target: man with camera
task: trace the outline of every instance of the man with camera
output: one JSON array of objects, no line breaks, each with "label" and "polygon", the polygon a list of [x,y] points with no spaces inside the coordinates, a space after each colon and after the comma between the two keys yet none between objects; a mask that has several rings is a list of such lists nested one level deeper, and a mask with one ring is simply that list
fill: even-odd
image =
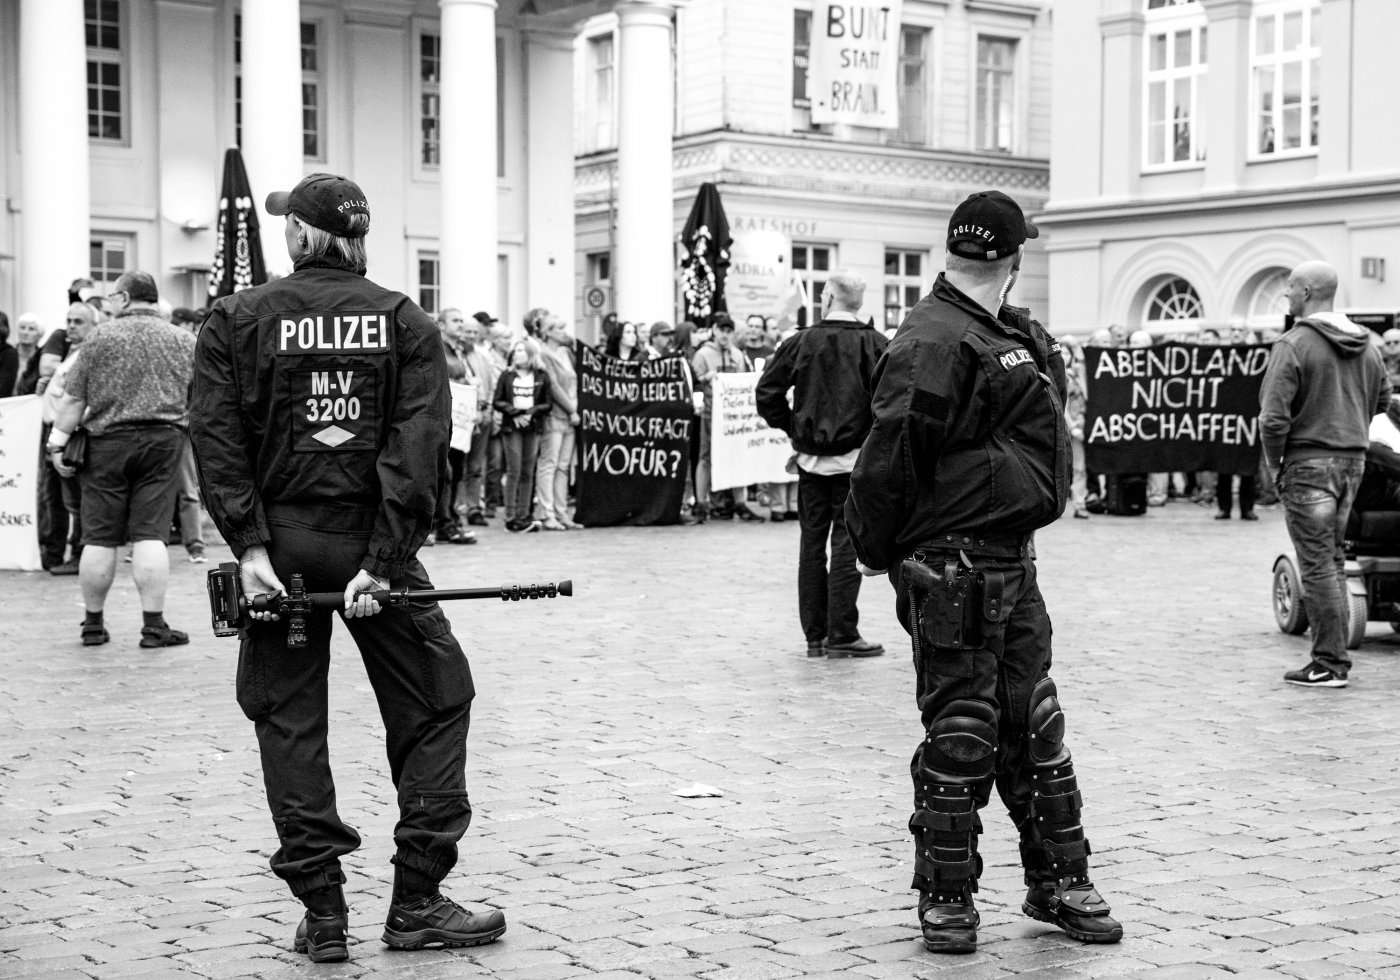
[{"label": "man with camera", "polygon": [[[210,514],[239,559],[242,591],[249,596],[288,592],[283,583],[299,572],[308,591],[344,591],[343,617],[364,661],[385,725],[390,772],[398,793],[394,886],[383,941],[393,948],[479,945],[506,931],[502,912],[470,913],[440,894],[439,884],[452,868],[472,814],[465,785],[465,746],[474,688],[468,663],[436,602],[382,608],[369,593],[387,588],[431,589],[417,552],[432,527],[435,505],[446,475],[450,413],[447,368],[434,320],[402,294],[382,288],[365,277],[369,206],[360,187],[345,177],[319,173],[267,198],[268,213],[286,216],[285,240],[295,268],[290,276],[218,300],[199,337],[191,407],[192,434]],[[254,612],[242,635],[237,687],[239,704],[256,727],[271,812],[280,843],[270,865],[307,908],[295,944],[316,962],[347,959],[347,916],[340,859],[360,845],[360,836],[339,817],[327,748],[328,675],[332,621],[329,610],[306,615],[306,647],[289,651],[287,626],[272,612]]]},{"label": "man with camera", "polygon": [[934,952],[965,953],[976,950],[979,815],[995,785],[1017,828],[1028,893],[1021,909],[1033,918],[1054,923],[1081,942],[1117,942],[1123,931],[1088,877],[1089,846],[1080,822],[1081,799],[1064,734],[1064,719],[1051,678],[1051,626],[1037,582],[1031,534],[1059,517],[1066,504],[1072,463],[1064,408],[1065,370],[1058,343],[1024,310],[1003,302],[1019,272],[1024,242],[1038,234],[1015,201],[997,190],[973,194],[953,211],[948,230],[945,271],[906,318],[875,371],[872,422],[851,478],[845,518],[864,574],[888,574],[897,591],[896,613],[914,639],[916,697],[925,734],[911,761],[915,809],[908,825],[915,840],[913,888],[920,891],[918,910],[925,945]]}]

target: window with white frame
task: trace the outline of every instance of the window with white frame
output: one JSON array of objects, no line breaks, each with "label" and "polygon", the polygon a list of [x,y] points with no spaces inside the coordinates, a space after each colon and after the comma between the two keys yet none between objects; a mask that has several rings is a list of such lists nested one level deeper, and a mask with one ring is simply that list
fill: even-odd
[{"label": "window with white frame", "polygon": [[1149,329],[1154,325],[1170,325],[1169,329],[1174,329],[1188,325],[1182,321],[1198,321],[1202,316],[1203,308],[1198,293],[1188,281],[1179,277],[1172,277],[1161,284],[1153,293],[1148,302],[1144,318]]},{"label": "window with white frame", "polygon": [[976,86],[976,149],[1008,153],[1014,151],[1016,68],[1017,41],[1013,39],[978,35],[977,42]]},{"label": "window with white frame", "polygon": [[1204,9],[1197,3],[1182,3],[1150,11],[1146,27],[1144,164],[1148,169],[1199,165],[1205,158],[1205,135],[1203,121],[1207,90],[1207,27]]},{"label": "window with white frame", "polygon": [[607,33],[589,39],[587,43],[587,105],[586,151],[590,152],[614,148],[616,144],[615,127],[616,110],[615,93],[615,34]]},{"label": "window with white frame", "polygon": [[441,115],[441,39],[439,35],[425,32],[419,35],[418,56],[420,95],[420,132],[419,159],[422,166],[435,168],[440,165]]},{"label": "window with white frame", "polygon": [[441,298],[440,263],[438,253],[434,251],[419,251],[417,259],[417,286],[418,305],[425,311],[435,316],[439,311]]},{"label": "window with white frame", "polygon": [[126,140],[125,56],[121,6],[118,0],[85,0],[86,76],[88,107],[88,134],[90,139],[108,142],[122,142]]},{"label": "window with white frame", "polygon": [[133,268],[134,237],[130,235],[95,233],[90,236],[90,277],[99,293],[105,295],[109,292],[113,283],[125,272]]},{"label": "window with white frame", "polygon": [[803,283],[809,304],[798,312],[799,325],[804,326],[814,324],[820,320],[821,298],[827,281],[834,267],[836,247],[828,244],[804,244],[794,243],[792,250],[792,268],[795,274]]},{"label": "window with white frame", "polygon": [[927,59],[930,31],[925,28],[902,26],[900,32],[898,73],[899,85],[898,97],[899,123],[896,139],[901,142],[923,144],[928,140],[927,112],[929,99],[928,84],[930,74]]},{"label": "window with white frame", "polygon": [[322,155],[321,137],[323,112],[321,99],[324,88],[322,64],[323,60],[320,48],[321,32],[318,22],[304,21],[300,24],[300,40],[302,79],[302,119],[303,151],[305,158],[320,159]]},{"label": "window with white frame", "polygon": [[1251,59],[1251,101],[1253,121],[1252,156],[1259,157],[1313,153],[1317,148],[1319,115],[1320,5],[1314,0],[1291,0],[1285,3],[1260,4],[1252,20]]},{"label": "window with white frame", "polygon": [[[322,33],[318,22],[304,21],[300,23],[300,57],[302,73],[301,88],[303,157],[318,160],[322,158],[322,120],[324,116],[322,97],[325,90],[323,59],[320,42]],[[235,67],[234,90],[235,100],[234,113],[236,146],[242,147],[242,111],[243,91],[241,74],[242,64],[242,14],[236,14],[234,18],[234,59]]]},{"label": "window with white frame", "polygon": [[927,263],[927,253],[922,250],[914,250],[886,248],[884,262],[884,322],[886,330],[898,327],[911,309],[918,303],[924,292],[924,274]]}]

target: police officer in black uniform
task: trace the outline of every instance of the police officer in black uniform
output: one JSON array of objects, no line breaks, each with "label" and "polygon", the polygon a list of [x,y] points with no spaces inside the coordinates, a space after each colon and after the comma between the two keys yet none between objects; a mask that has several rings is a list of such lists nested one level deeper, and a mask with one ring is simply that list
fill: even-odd
[{"label": "police officer in black uniform", "polygon": [[[295,268],[287,277],[225,297],[215,304],[199,337],[191,402],[191,431],[208,510],[238,558],[245,594],[286,592],[283,582],[299,572],[308,591],[344,591],[344,619],[364,661],[385,725],[389,765],[399,802],[393,895],[382,940],[393,948],[475,945],[492,941],[506,930],[502,912],[469,913],[439,893],[439,884],[453,866],[472,813],[465,785],[465,745],[474,690],[469,664],[436,602],[382,609],[366,592],[387,588],[432,589],[416,554],[431,529],[435,504],[446,473],[450,410],[447,370],[436,324],[412,301],[365,278],[365,246],[371,215],[362,189],[345,177],[313,173],[290,191],[268,195],[267,212],[286,216],[286,243]],[[314,961],[346,960],[347,915],[340,858],[358,847],[361,838],[338,815],[327,746],[327,689],[332,615],[321,610],[306,617],[307,646],[289,651],[287,624],[261,612],[242,634],[237,680],[238,703],[256,727],[270,808],[280,843],[270,865],[308,909],[294,943]]]},{"label": "police officer in black uniform", "polygon": [[1028,891],[1022,911],[1085,942],[1117,942],[1123,931],[1088,878],[1089,847],[1080,822],[1081,798],[1064,736],[1064,720],[1051,678],[1051,625],[1036,580],[1031,533],[1061,516],[1072,469],[1064,409],[1065,371],[1058,343],[1024,310],[1003,302],[1019,270],[1024,241],[1039,234],[1013,199],[995,190],[974,194],[955,209],[948,229],[946,270],[906,318],[875,371],[872,426],[852,476],[846,521],[864,574],[888,573],[897,590],[896,613],[914,638],[917,701],[926,735],[911,760],[915,807],[909,826],[915,840],[913,887],[921,893],[918,909],[925,944],[936,952],[973,952],[979,918],[972,898],[982,866],[977,847],[981,810],[995,785],[1017,828]]}]

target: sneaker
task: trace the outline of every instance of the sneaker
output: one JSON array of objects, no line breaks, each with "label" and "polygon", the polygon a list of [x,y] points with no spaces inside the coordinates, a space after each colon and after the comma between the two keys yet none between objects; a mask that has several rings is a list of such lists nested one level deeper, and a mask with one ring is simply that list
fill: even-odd
[{"label": "sneaker", "polygon": [[737,504],[733,513],[742,521],[747,522],[762,522],[763,518],[749,507],[747,504]]},{"label": "sneaker", "polygon": [[1022,911],[1031,918],[1056,925],[1072,938],[1082,942],[1107,944],[1120,942],[1123,934],[1122,926],[1109,915],[1110,908],[1087,878],[1074,886],[1060,890],[1054,881],[1036,883],[1029,887]]},{"label": "sneaker", "polygon": [[1259,519],[1257,515],[1252,509],[1241,513],[1240,520],[1245,521],[1256,521]]},{"label": "sneaker", "polygon": [[1285,673],[1284,678],[1287,683],[1306,687],[1329,688],[1344,688],[1349,684],[1346,677],[1337,673],[1316,661],[1312,661],[1303,668]]},{"label": "sneaker", "polygon": [[297,928],[294,941],[295,952],[308,954],[312,962],[340,962],[348,960],[347,937],[348,913],[342,912],[319,915],[308,910]]},{"label": "sneaker", "polygon": [[488,526],[488,522],[484,515],[479,511],[472,511],[467,516],[467,524],[473,526]]},{"label": "sneaker", "polygon": [[188,562],[198,564],[207,563],[208,560],[203,546],[191,546],[188,550]]},{"label": "sneaker", "polygon": [[826,650],[828,658],[856,658],[873,657],[883,655],[884,649],[882,645],[868,641],[858,636],[853,640],[836,643],[827,643]]},{"label": "sneaker", "polygon": [[964,888],[960,895],[936,895],[926,892],[921,894],[918,908],[923,939],[926,947],[930,952],[959,954],[976,952],[976,931],[980,923],[980,916],[975,907],[969,889]]},{"label": "sneaker", "polygon": [[552,531],[564,531],[568,529],[565,524],[555,518],[551,517],[542,522],[542,529]]},{"label": "sneaker", "polygon": [[559,519],[567,530],[577,530],[584,529],[584,525],[566,517],[561,516]]},{"label": "sneaker", "polygon": [[158,627],[143,627],[141,631],[140,647],[149,649],[183,645],[189,642],[188,634],[171,628],[166,624]]},{"label": "sneaker", "polygon": [[520,530],[527,533],[534,533],[540,531],[543,525],[540,521],[532,519],[522,519]]},{"label": "sneaker", "polygon": [[418,950],[430,945],[439,945],[445,948],[483,945],[499,938],[506,930],[505,916],[499,909],[486,913],[469,912],[440,894],[416,902],[391,905],[382,939],[390,948],[398,950]]},{"label": "sneaker", "polygon": [[79,574],[79,562],[70,560],[57,565],[52,566],[49,570],[50,574],[56,576],[71,576]]},{"label": "sneaker", "polygon": [[1084,508],[1080,507],[1076,507],[1073,512],[1073,519],[1084,519],[1086,520],[1090,518],[1090,513]]},{"label": "sneaker", "polygon": [[523,531],[524,527],[518,519],[510,519],[505,522],[506,530],[513,533],[517,533]]}]

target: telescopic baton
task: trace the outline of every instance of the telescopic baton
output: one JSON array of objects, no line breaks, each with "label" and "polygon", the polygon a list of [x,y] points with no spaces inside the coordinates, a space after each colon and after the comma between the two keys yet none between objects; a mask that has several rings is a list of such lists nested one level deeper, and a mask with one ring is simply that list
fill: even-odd
[{"label": "telescopic baton", "polygon": [[[344,594],[335,592],[306,593],[301,573],[290,575],[291,584],[286,594],[263,594],[248,598],[242,592],[238,563],[228,562],[208,572],[208,588],[213,630],[216,636],[235,636],[246,625],[248,612],[270,612],[289,618],[288,646],[294,648],[306,645],[305,617],[312,609],[341,609],[344,604]],[[407,603],[470,599],[497,599],[503,602],[572,596],[572,581],[565,579],[557,583],[507,584],[498,587],[424,590],[398,589],[377,590],[364,593],[382,605],[395,606]]]}]

